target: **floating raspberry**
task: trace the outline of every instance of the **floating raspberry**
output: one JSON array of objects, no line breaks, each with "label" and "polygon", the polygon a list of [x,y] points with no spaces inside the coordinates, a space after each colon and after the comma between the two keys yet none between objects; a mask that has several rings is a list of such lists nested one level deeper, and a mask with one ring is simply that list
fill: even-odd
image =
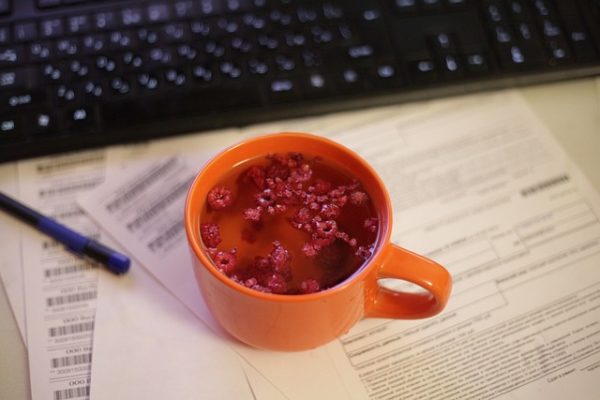
[{"label": "floating raspberry", "polygon": [[377,231],[378,225],[378,218],[376,217],[370,217],[372,218],[367,218],[363,223],[363,227],[369,231],[373,233]]},{"label": "floating raspberry", "polygon": [[313,224],[314,230],[312,237],[313,243],[317,244],[321,247],[324,247],[332,243],[336,238],[336,234],[338,230],[337,223],[333,220],[329,220],[321,222],[317,221],[316,216],[313,220]]},{"label": "floating raspberry", "polygon": [[331,183],[322,179],[316,179],[314,185],[314,192],[318,195],[323,195],[328,193],[331,189]]},{"label": "floating raspberry", "polygon": [[355,255],[359,257],[364,259],[368,259],[371,255],[371,249],[365,246],[359,246],[355,253]]},{"label": "floating raspberry", "polygon": [[248,169],[244,175],[243,181],[247,183],[251,183],[255,185],[259,190],[264,190],[266,187],[266,177],[265,168],[261,166],[253,166]]},{"label": "floating raspberry", "polygon": [[279,241],[272,242],[274,247],[269,256],[273,270],[277,273],[283,276],[287,280],[291,279],[291,274],[292,272],[290,267],[291,261],[291,256],[288,250],[283,247]]},{"label": "floating raspberry", "polygon": [[341,212],[340,208],[337,205],[333,204],[323,204],[320,209],[319,214],[322,218],[327,219],[334,219],[338,218]]},{"label": "floating raspberry", "polygon": [[255,196],[257,203],[258,206],[264,208],[274,205],[275,201],[275,195],[271,189],[266,189],[259,193]]},{"label": "floating raspberry", "polygon": [[207,196],[207,200],[210,206],[213,210],[218,211],[226,208],[232,204],[232,192],[227,188],[223,186],[217,186],[210,191]]},{"label": "floating raspberry", "polygon": [[306,182],[312,177],[312,169],[309,164],[304,163],[299,168],[295,168],[291,170],[288,180],[291,183],[296,183],[294,184]]},{"label": "floating raspberry", "polygon": [[206,247],[211,248],[216,248],[221,241],[220,230],[218,225],[214,223],[206,223],[201,225],[200,230],[202,240]]},{"label": "floating raspberry", "polygon": [[310,243],[305,243],[302,248],[302,252],[308,257],[315,257],[318,253],[320,249],[320,248],[313,243],[308,242]]},{"label": "floating raspberry", "polygon": [[282,294],[287,291],[287,286],[285,278],[279,274],[272,274],[267,278],[266,283],[266,287],[272,291],[273,293]]},{"label": "floating raspberry", "polygon": [[220,251],[215,255],[213,260],[217,268],[228,276],[232,274],[235,269],[237,258],[236,256],[237,250],[233,248],[230,252]]},{"label": "floating raspberry", "polygon": [[320,286],[317,280],[309,278],[302,281],[300,285],[300,289],[301,293],[306,294],[314,293],[320,291]]},{"label": "floating raspberry", "polygon": [[361,191],[355,191],[350,194],[350,202],[355,205],[357,206],[361,206],[367,203],[369,199],[368,195],[365,193]]},{"label": "floating raspberry", "polygon": [[263,209],[259,207],[255,208],[249,208],[245,210],[244,211],[244,219],[255,222],[259,222],[262,214]]},{"label": "floating raspberry", "polygon": [[315,259],[315,264],[321,268],[330,271],[335,271],[340,269],[340,267],[346,264],[349,252],[348,246],[344,242],[336,241],[335,243],[321,250]]}]

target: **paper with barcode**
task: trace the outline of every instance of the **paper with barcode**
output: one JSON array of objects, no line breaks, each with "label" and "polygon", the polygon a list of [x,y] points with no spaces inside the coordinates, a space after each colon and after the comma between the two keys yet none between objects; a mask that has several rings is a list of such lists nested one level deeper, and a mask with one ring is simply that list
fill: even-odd
[{"label": "paper with barcode", "polygon": [[[93,348],[92,341],[97,294],[97,281],[98,269],[95,264],[69,253],[61,244],[31,228],[24,228],[21,237],[21,254],[24,288],[31,394],[33,399],[54,399],[89,398],[91,364]],[[105,151],[90,151],[67,156],[49,157],[18,162],[17,167],[19,178],[19,199],[31,207],[87,235],[103,240],[98,229],[75,202],[76,196],[93,188],[104,180],[106,155]]]}]

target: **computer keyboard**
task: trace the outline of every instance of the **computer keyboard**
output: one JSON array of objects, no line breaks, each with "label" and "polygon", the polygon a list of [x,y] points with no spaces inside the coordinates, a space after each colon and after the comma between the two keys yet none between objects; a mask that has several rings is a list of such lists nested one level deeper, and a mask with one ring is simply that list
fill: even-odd
[{"label": "computer keyboard", "polygon": [[59,0],[0,0],[0,162],[85,148],[290,117],[541,82],[596,75],[600,72],[600,4],[595,0],[359,0],[351,1],[241,0],[114,1]]}]

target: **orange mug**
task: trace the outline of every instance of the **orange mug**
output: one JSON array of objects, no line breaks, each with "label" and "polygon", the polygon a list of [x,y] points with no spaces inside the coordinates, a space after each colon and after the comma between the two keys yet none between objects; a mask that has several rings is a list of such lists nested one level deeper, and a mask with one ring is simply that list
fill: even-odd
[{"label": "orange mug", "polygon": [[[439,264],[402,248],[390,242],[392,227],[392,209],[389,195],[383,183],[372,168],[358,155],[344,146],[323,137],[302,133],[279,133],[253,138],[223,150],[205,165],[191,185],[185,205],[185,227],[193,261],[195,275],[205,302],[213,315],[226,331],[241,341],[257,348],[284,351],[294,351],[310,349],[324,344],[347,332],[361,318],[382,318],[415,319],[433,316],[444,308],[450,294],[452,283],[449,273]],[[200,215],[206,206],[207,194],[231,168],[247,160],[273,153],[283,153],[296,152],[323,157],[360,181],[374,203],[379,221],[380,232],[371,258],[348,278],[335,286],[316,293],[287,295],[260,292],[236,283],[216,268],[203,246],[200,231]],[[417,291],[395,291],[380,283],[385,278],[407,281],[424,289]]]}]

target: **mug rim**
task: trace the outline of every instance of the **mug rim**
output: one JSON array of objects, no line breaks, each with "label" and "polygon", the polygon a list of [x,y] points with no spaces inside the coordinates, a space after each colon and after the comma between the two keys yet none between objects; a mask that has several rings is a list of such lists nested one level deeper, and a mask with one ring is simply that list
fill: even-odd
[{"label": "mug rim", "polygon": [[[298,303],[315,300],[333,295],[358,281],[365,275],[369,274],[383,256],[384,250],[390,243],[392,227],[392,210],[390,197],[387,188],[372,166],[361,156],[349,148],[331,139],[311,133],[290,131],[285,131],[254,136],[245,139],[221,150],[210,158],[200,169],[189,188],[186,199],[184,211],[184,223],[188,243],[194,254],[199,260],[202,267],[209,271],[215,278],[235,291],[268,301]],[[225,154],[253,143],[283,137],[296,138],[303,140],[310,140],[334,147],[348,154],[372,177],[384,198],[385,208],[382,213],[386,218],[386,222],[383,227],[384,232],[378,236],[373,254],[360,268],[341,282],[329,288],[314,293],[304,294],[283,294],[267,293],[249,288],[236,282],[218,270],[201,244],[201,239],[198,232],[194,229],[195,221],[199,216],[199,212],[192,207],[193,200],[203,177],[211,167]]]}]

